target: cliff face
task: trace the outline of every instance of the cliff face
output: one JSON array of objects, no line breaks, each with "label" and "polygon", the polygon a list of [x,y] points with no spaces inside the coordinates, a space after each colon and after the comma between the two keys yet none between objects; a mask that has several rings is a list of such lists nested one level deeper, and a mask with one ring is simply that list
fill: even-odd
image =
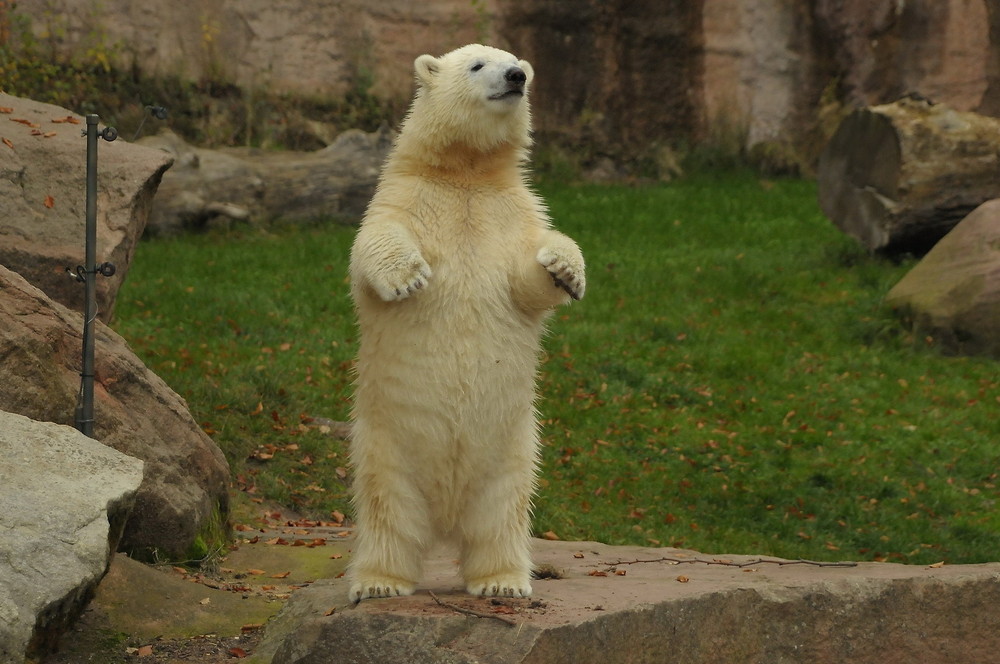
[{"label": "cliff face", "polygon": [[403,109],[412,89],[411,60],[423,52],[439,54],[464,43],[481,40],[511,49],[533,62],[540,76],[533,105],[539,134],[593,155],[606,154],[619,158],[660,145],[696,142],[728,130],[749,146],[766,141],[792,145],[810,159],[831,129],[823,121],[839,109],[887,102],[912,91],[959,109],[1000,115],[1000,10],[992,0],[441,0],[418,4],[403,0],[312,2],[305,0],[191,0],[181,3],[134,3],[127,0],[48,0],[16,8],[31,17],[34,31],[66,52],[104,47],[125,65],[147,72],[224,79],[242,86],[313,97],[336,96],[361,87]]}]

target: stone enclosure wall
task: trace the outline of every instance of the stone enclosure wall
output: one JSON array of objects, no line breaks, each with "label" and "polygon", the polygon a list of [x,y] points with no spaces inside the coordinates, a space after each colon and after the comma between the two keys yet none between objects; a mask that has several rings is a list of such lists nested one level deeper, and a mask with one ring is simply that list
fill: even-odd
[{"label": "stone enclosure wall", "polygon": [[437,0],[421,3],[393,0],[316,3],[305,0],[184,0],[172,3],[136,3],[129,0],[35,0],[16,9],[32,16],[33,31],[65,52],[102,48],[122,65],[146,72],[227,80],[243,87],[330,98],[361,88],[403,110],[411,93],[413,57],[425,52],[439,54],[472,40],[494,43],[532,61],[539,75],[534,104],[537,130],[543,140],[555,139],[587,158],[609,157],[619,163],[656,156],[658,147],[737,140],[745,149],[757,145],[791,146],[804,163],[811,162],[846,110],[917,93],[959,109],[1000,116],[1000,7],[991,0],[485,0]]}]

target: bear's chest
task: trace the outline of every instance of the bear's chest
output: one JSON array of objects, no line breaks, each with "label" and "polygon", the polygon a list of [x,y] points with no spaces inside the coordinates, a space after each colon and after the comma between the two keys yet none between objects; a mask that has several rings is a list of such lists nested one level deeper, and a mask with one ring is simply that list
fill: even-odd
[{"label": "bear's chest", "polygon": [[531,209],[525,194],[515,189],[478,189],[437,185],[429,185],[414,207],[415,234],[425,259],[440,279],[456,270],[466,278],[474,278],[468,272],[469,268],[475,268],[478,274],[488,278],[511,269],[518,259],[528,248],[533,230]]}]

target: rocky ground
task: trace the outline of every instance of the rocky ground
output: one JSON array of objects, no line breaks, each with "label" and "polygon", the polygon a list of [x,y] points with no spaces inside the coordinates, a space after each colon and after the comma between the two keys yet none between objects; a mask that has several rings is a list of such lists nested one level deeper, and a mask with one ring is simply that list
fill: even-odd
[{"label": "rocky ground", "polygon": [[170,565],[146,565],[117,554],[95,596],[73,630],[64,636],[57,651],[37,664],[116,664],[130,662],[157,664],[233,662],[253,654],[260,640],[262,628],[296,591],[321,578],[335,577],[343,572],[349,531],[333,522],[314,522],[269,508],[252,526],[238,523],[235,544],[199,568]]},{"label": "rocky ground", "polygon": [[536,541],[535,559],[540,571],[532,599],[476,599],[462,592],[454,557],[444,550],[428,562],[425,578],[415,596],[349,604],[342,574],[350,549],[350,532],[338,524],[307,521],[269,510],[254,526],[238,525],[235,546],[201,569],[144,565],[119,555],[76,628],[64,637],[57,652],[37,664],[234,662],[326,662],[335,656],[338,664],[397,661],[470,663],[625,662],[833,662],[876,663],[985,661],[1000,648],[1000,618],[993,609],[1000,600],[1000,564],[910,566],[879,563],[823,563],[574,542]]}]

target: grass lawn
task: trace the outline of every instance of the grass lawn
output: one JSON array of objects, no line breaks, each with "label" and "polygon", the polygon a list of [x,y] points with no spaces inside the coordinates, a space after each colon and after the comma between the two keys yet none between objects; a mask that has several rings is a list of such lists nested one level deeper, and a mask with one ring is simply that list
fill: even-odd
[{"label": "grass lawn", "polygon": [[[536,532],[571,539],[689,547],[710,553],[746,553],[821,560],[886,560],[919,564],[991,561],[1000,557],[998,408],[1000,387],[997,361],[943,356],[930,339],[909,335],[880,304],[885,293],[912,266],[870,257],[820,214],[811,181],[760,181],[751,175],[727,174],[646,187],[545,185],[542,189],[557,226],[578,240],[588,261],[588,296],[553,316],[539,379],[545,448],[535,519]],[[347,420],[356,340],[346,275],[352,228],[319,227],[207,234],[142,242],[118,302],[116,328],[153,370],[187,399],[195,417],[224,450],[233,467],[235,490],[291,506],[317,519],[349,510],[346,446],[328,435],[315,418]]]}]

